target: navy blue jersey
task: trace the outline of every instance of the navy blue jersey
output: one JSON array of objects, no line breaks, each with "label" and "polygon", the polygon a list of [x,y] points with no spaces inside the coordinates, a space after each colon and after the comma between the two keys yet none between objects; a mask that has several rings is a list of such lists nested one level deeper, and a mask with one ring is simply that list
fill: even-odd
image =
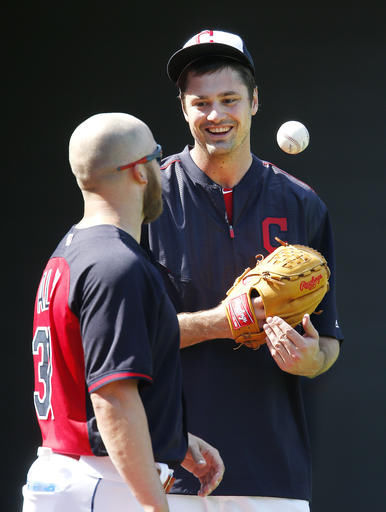
[{"label": "navy blue jersey", "polygon": [[178,323],[175,310],[165,290],[161,277],[143,250],[129,234],[111,225],[102,225],[84,229],[72,228],[57,247],[44,270],[37,294],[34,315],[33,349],[35,368],[35,383],[34,402],[43,438],[43,445],[51,447],[54,451],[67,454],[107,456],[97,425],[89,394],[111,381],[134,378],[139,380],[139,391],[147,416],[155,460],[175,466],[183,459],[186,451],[186,433],[184,429]]},{"label": "navy blue jersey", "polygon": [[[333,240],[328,213],[325,205],[310,187],[272,165],[253,156],[253,164],[233,192],[233,227],[228,224],[222,189],[195,165],[187,147],[183,152],[165,159],[162,168],[164,211],[161,217],[146,228],[143,234],[143,243],[148,244],[167,277],[169,291],[178,312],[192,312],[218,306],[236,278],[246,267],[255,265],[255,254],[268,255],[278,244],[275,235],[284,241],[312,246],[326,257],[332,273],[329,290],[320,306],[324,314],[310,317],[321,335],[342,338],[338,325],[335,296]],[[223,481],[214,493],[220,495],[275,496],[310,500],[311,476],[310,452],[301,389],[301,378],[280,371],[265,345],[256,351],[242,347],[236,351],[234,341],[227,339],[206,341],[182,350],[184,390],[187,406],[188,430],[216,446],[223,457],[226,469]],[[195,494],[198,484],[183,470],[179,470],[177,492]]]}]

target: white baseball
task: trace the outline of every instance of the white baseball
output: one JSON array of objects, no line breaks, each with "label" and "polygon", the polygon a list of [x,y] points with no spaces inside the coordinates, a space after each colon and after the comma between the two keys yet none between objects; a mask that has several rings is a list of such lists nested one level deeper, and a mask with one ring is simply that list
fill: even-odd
[{"label": "white baseball", "polygon": [[277,142],[280,148],[285,152],[289,154],[297,154],[305,150],[309,143],[309,133],[306,127],[301,123],[297,121],[289,121],[282,124],[277,133]]}]

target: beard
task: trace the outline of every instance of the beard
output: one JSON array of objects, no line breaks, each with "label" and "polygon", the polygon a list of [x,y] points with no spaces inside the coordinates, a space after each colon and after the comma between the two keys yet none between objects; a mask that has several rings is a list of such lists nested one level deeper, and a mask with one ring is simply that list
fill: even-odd
[{"label": "beard", "polygon": [[147,165],[147,171],[148,182],[144,193],[143,204],[143,213],[144,217],[143,222],[145,224],[151,223],[159,217],[163,209],[162,190],[160,182],[155,175],[155,171],[152,165]]}]

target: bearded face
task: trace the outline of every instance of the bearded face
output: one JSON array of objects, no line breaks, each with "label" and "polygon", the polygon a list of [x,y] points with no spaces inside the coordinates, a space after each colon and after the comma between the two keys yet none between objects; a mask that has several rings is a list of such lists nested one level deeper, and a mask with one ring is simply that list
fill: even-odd
[{"label": "bearded face", "polygon": [[159,165],[154,161],[150,161],[146,166],[148,182],[144,193],[143,206],[143,210],[144,218],[143,223],[147,224],[157,219],[162,212],[163,207],[162,196],[162,189],[161,187]]}]

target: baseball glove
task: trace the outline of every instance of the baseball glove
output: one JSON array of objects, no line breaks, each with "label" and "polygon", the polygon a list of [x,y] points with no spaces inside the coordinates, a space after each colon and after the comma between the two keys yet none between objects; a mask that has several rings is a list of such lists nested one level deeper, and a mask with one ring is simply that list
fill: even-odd
[{"label": "baseball glove", "polygon": [[233,337],[237,343],[256,349],[265,343],[266,333],[258,325],[251,299],[257,296],[262,298],[266,317],[273,316],[279,316],[293,327],[299,324],[306,313],[313,314],[329,288],[330,271],[324,257],[317,251],[309,247],[298,245],[291,245],[276,238],[282,245],[277,248],[265,258],[261,255],[256,256],[257,262],[253,269],[247,268],[242,275],[238,277],[231,288],[227,291],[227,296],[223,302]]}]

